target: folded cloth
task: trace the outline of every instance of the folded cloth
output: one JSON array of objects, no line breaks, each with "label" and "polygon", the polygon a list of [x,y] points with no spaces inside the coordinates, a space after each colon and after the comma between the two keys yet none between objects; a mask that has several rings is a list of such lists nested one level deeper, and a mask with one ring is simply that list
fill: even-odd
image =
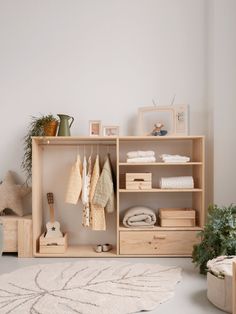
[{"label": "folded cloth", "polygon": [[138,157],[136,158],[127,158],[127,162],[130,163],[140,163],[144,162],[142,163],[155,162],[156,160],[156,158],[154,157]]},{"label": "folded cloth", "polygon": [[153,227],[156,222],[156,216],[153,210],[147,207],[139,206],[135,206],[137,207],[132,207],[126,210],[123,220],[123,222],[124,226],[129,227]]},{"label": "folded cloth", "polygon": [[190,161],[190,157],[185,156],[177,155],[162,154],[161,156],[160,154],[160,158],[162,159],[162,161],[170,163],[173,162],[173,163],[176,162],[188,162]]},{"label": "folded cloth", "polygon": [[194,181],[192,176],[182,176],[178,177],[173,177],[161,178],[160,181],[160,188],[163,189],[190,189],[194,188]]},{"label": "folded cloth", "polygon": [[132,151],[127,153],[127,158],[131,158],[144,157],[151,157],[155,156],[155,152],[153,151]]}]

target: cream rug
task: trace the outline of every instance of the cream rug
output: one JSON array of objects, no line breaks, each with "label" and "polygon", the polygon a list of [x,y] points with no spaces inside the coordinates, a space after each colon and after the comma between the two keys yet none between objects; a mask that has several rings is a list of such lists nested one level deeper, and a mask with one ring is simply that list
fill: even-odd
[{"label": "cream rug", "polygon": [[181,269],[176,267],[170,267],[153,264],[133,263],[127,263],[115,261],[105,261],[85,260],[78,262],[49,264],[41,265],[35,265],[17,270],[11,273],[0,276],[0,313],[25,314],[67,314],[71,313],[96,314],[124,314],[152,310],[165,301],[173,297],[176,283],[180,281],[181,277]]}]

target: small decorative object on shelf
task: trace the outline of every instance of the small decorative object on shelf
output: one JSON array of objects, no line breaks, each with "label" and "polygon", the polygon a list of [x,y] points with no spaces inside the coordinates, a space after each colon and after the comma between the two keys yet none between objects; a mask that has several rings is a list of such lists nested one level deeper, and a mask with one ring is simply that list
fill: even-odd
[{"label": "small decorative object on shelf", "polygon": [[164,126],[165,125],[159,122],[154,125],[154,129],[152,130],[151,135],[156,136],[163,136],[167,135],[168,131],[166,130],[162,130],[162,129]]},{"label": "small decorative object on shelf", "polygon": [[101,135],[101,121],[99,120],[92,120],[90,121],[89,122],[89,136],[97,136]]},{"label": "small decorative object on shelf", "polygon": [[118,136],[119,134],[119,126],[103,126],[103,136]]},{"label": "small decorative object on shelf", "polygon": [[[156,127],[151,134],[151,135],[158,136],[165,135],[174,136],[179,135],[183,136],[188,134],[188,105],[180,105],[162,106],[158,106],[155,104],[154,106],[144,107],[140,107],[138,110],[138,135],[143,136],[150,135],[150,128],[150,123],[154,125],[158,122]],[[161,124],[165,125],[166,130],[161,130]]]},{"label": "small decorative object on shelf", "polygon": [[55,136],[56,134],[58,124],[58,120],[51,114],[47,115],[41,115],[41,117],[32,117],[32,120],[28,129],[28,131],[25,137],[24,138],[24,154],[21,166],[25,172],[28,180],[31,178],[32,170],[32,140],[31,138],[35,136]]},{"label": "small decorative object on shelf", "polygon": [[[71,136],[70,129],[74,121],[74,118],[71,116],[64,114],[57,114],[60,119],[60,121],[58,133],[57,135],[60,136]],[[69,120],[71,119],[71,121],[69,124]]]}]

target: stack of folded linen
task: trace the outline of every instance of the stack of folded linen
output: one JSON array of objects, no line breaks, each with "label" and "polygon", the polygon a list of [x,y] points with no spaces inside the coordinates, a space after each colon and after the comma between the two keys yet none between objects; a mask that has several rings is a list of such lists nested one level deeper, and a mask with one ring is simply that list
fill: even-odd
[{"label": "stack of folded linen", "polygon": [[163,162],[168,163],[185,163],[190,161],[190,157],[189,157],[178,155],[163,154],[159,156],[161,157],[159,158],[161,158]]},{"label": "stack of folded linen", "polygon": [[181,176],[177,177],[169,177],[161,178],[160,181],[160,188],[163,189],[193,189],[194,187],[194,181],[192,176]]},{"label": "stack of folded linen", "polygon": [[129,227],[153,227],[156,222],[156,216],[153,210],[147,207],[141,206],[135,206],[137,207],[132,207],[126,210],[123,220],[123,222],[124,226]]},{"label": "stack of folded linen", "polygon": [[127,153],[127,162],[129,163],[133,163],[148,162],[155,162],[156,160],[155,156],[155,152],[153,151],[132,151]]}]

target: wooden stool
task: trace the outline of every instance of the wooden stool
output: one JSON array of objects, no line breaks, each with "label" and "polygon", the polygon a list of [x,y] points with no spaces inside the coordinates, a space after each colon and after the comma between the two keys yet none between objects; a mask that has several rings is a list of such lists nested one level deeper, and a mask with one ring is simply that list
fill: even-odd
[{"label": "wooden stool", "polygon": [[0,221],[3,225],[3,252],[18,252],[18,257],[32,257],[32,216],[30,215],[20,217],[12,215],[8,215],[4,216],[0,216]]}]

